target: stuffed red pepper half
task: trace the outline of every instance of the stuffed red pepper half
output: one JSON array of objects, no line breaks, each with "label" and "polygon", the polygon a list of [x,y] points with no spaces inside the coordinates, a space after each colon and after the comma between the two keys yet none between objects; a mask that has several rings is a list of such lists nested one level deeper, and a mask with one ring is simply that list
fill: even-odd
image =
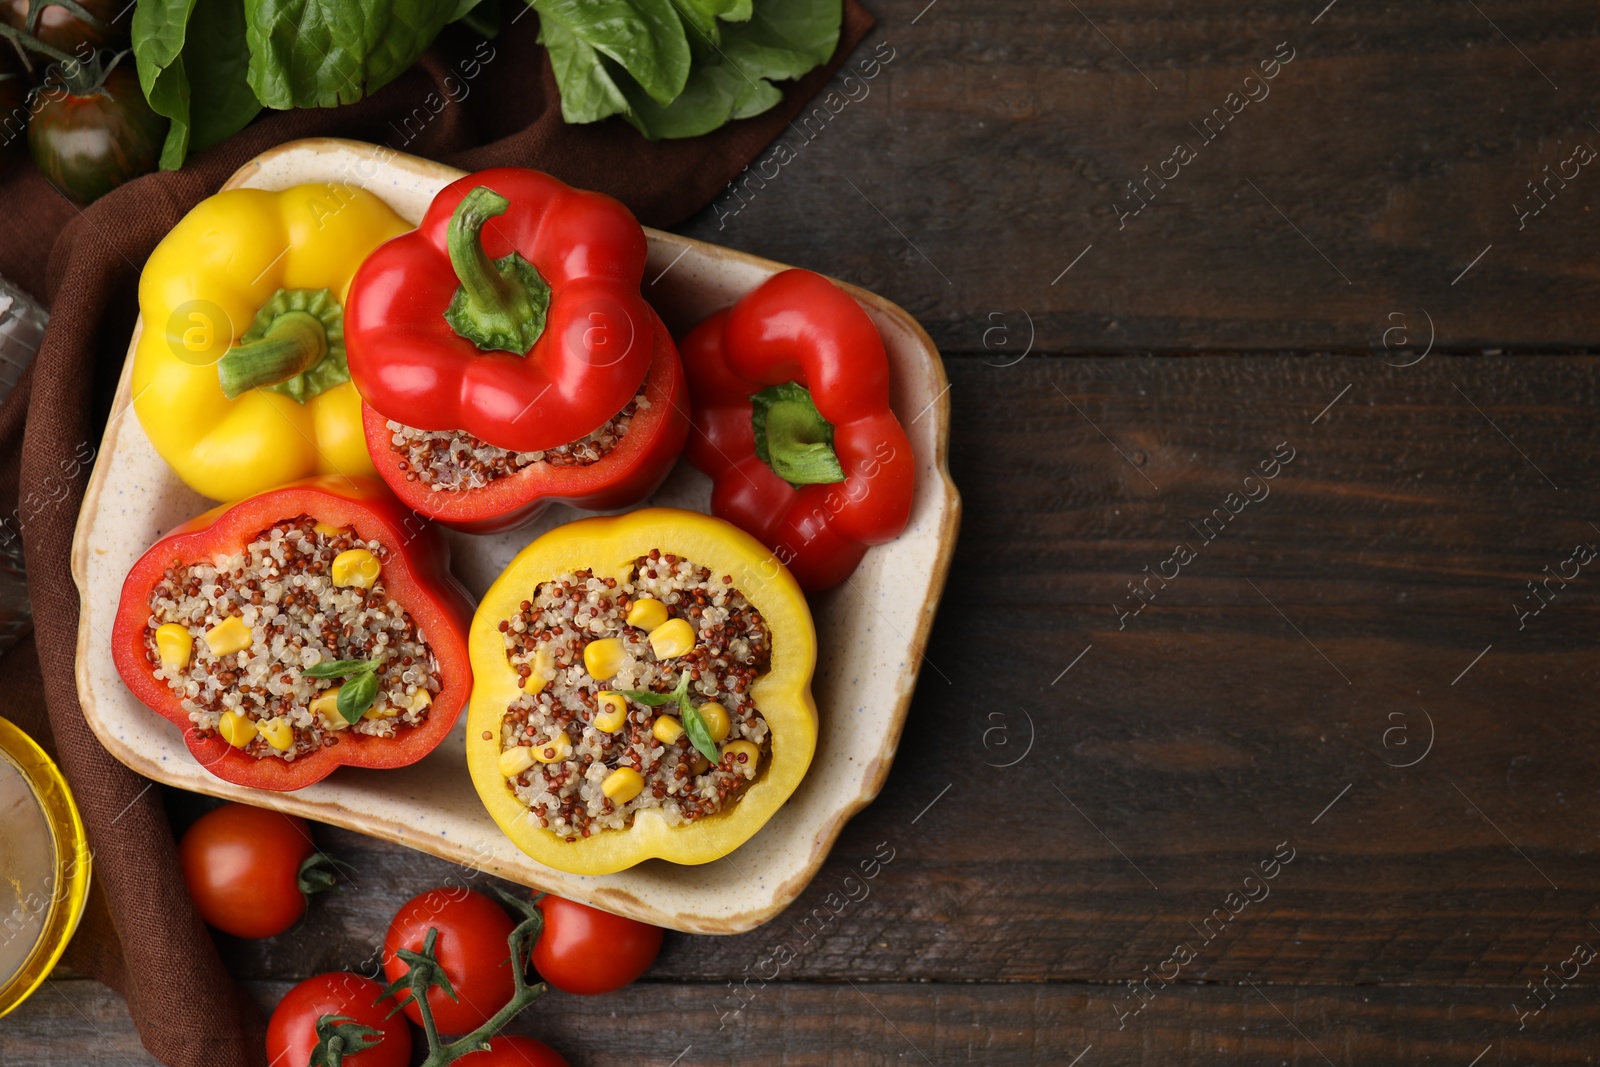
[{"label": "stuffed red pepper half", "polygon": [[888,360],[882,339],[867,313],[846,293],[824,277],[805,270],[787,270],[772,277],[733,305],[701,322],[683,341],[683,357],[691,382],[693,431],[685,454],[714,481],[711,511],[761,539],[809,593],[845,582],[870,546],[890,542],[905,529],[911,509],[915,461],[907,436],[890,407]]},{"label": "stuffed red pepper half", "polygon": [[142,556],[126,577],[112,640],[114,660],[124,681],[142,702],[183,729],[189,751],[214,775],[237,784],[273,790],[295,790],[322,779],[341,765],[386,769],[412,764],[434,749],[453,727],[473,687],[466,640],[472,601],[448,570],[448,550],[435,529],[421,524],[375,479],[326,476],[288,485],[206,513],[172,531]]},{"label": "stuffed red pepper half", "polygon": [[383,479],[415,511],[460,529],[483,533],[516,527],[556,500],[598,510],[635,504],[656,488],[675,462],[688,431],[687,396],[682,367],[673,339],[640,293],[648,241],[628,208],[606,195],[574,189],[546,174],[521,168],[498,168],[463,177],[438,193],[417,230],[393,239],[370,254],[351,283],[344,329],[350,373],[364,399],[364,428],[372,460]]}]

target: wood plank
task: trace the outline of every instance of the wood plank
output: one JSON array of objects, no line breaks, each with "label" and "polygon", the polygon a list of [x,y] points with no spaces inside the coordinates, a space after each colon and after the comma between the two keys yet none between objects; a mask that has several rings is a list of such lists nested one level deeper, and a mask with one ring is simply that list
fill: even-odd
[{"label": "wood plank", "polygon": [[[1547,564],[1556,569],[1579,540],[1599,543],[1597,485],[1585,458],[1600,449],[1599,390],[1591,359],[1430,359],[1403,371],[1373,359],[1030,359],[1010,368],[953,362],[954,474],[966,497],[966,526],[902,746],[882,797],[848,827],[831,860],[794,908],[766,928],[732,939],[671,937],[655,976],[710,981],[753,972],[787,943],[793,979],[1126,982],[1158,968],[1180,942],[1196,949],[1184,978],[1220,982],[1522,984],[1590,937],[1600,870],[1591,829],[1600,819],[1594,777],[1597,587],[1585,571],[1521,632],[1510,606]],[[355,889],[319,902],[302,928],[274,941],[227,947],[236,974],[277,979],[363,963],[401,900],[457,874],[447,864],[344,833],[326,837],[362,871]],[[1192,529],[1285,440],[1297,451],[1261,502],[1249,505],[1209,544]],[[1132,610],[1126,583],[1166,559],[1180,540],[1198,545],[1195,560],[1120,630],[1113,602]],[[1202,925],[1284,841],[1296,856],[1252,903]],[[881,844],[894,855],[869,883],[860,872]],[[1552,489],[1517,448],[1563,488]]]},{"label": "wood plank", "polygon": [[[1519,1033],[1507,989],[1480,988],[1449,991],[1414,987],[1350,989],[1191,985],[1166,989],[1120,1028],[1104,987],[1068,985],[811,984],[784,981],[769,984],[749,1000],[742,1016],[725,1017],[715,986],[645,983],[610,996],[583,999],[554,993],[531,1008],[511,1027],[560,1048],[576,1067],[711,1067],[715,1065],[875,1065],[893,1063],[1162,1067],[1180,1061],[1202,1067],[1256,1062],[1318,1067],[1330,1062],[1377,1067],[1430,1063],[1464,1067],[1589,1063],[1600,1050],[1600,999],[1591,988],[1564,989]],[[76,1067],[85,1062],[137,1067],[156,1063],[140,1047],[120,1001],[102,986],[82,980],[52,983],[0,1025],[0,1059],[10,1067]],[[252,988],[264,1005],[273,1004],[288,984],[259,982]]]},{"label": "wood plank", "polygon": [[[1593,267],[1600,179],[1571,163],[1572,181],[1552,180],[1541,214],[1518,219],[1539,202],[1526,186],[1571,157],[1578,141],[1600,150],[1581,104],[1599,91],[1600,12],[1582,0],[1502,0],[1476,11],[1449,0],[1389,5],[1353,1],[1244,6],[1224,0],[1163,0],[1047,6],[1020,0],[975,5],[888,0],[871,5],[881,23],[855,58],[893,57],[846,84],[841,73],[820,117],[788,134],[686,232],[847,279],[892,297],[919,316],[944,350],[979,351],[992,315],[1031,316],[1038,351],[1285,349],[1365,350],[1379,342],[1390,312],[1431,313],[1441,347],[1592,346],[1600,332],[1600,277]],[[1244,80],[1286,42],[1295,57],[1246,104]],[[1240,111],[1206,141],[1204,119],[1230,106]],[[1163,166],[1179,142],[1192,146],[1193,162]]]}]

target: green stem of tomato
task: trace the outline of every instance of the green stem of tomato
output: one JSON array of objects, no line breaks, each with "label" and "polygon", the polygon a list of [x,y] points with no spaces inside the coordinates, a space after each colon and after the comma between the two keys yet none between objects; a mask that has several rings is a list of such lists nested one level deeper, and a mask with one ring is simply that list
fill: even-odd
[{"label": "green stem of tomato", "polygon": [[64,64],[78,64],[82,62],[74,56],[46,44],[31,35],[6,24],[0,24],[0,35],[12,40],[25,49],[44,55],[57,62]]},{"label": "green stem of tomato", "polygon": [[478,1028],[453,1042],[441,1044],[427,995],[431,977],[416,969],[412,971],[411,986],[422,1016],[429,1052],[421,1067],[445,1067],[461,1057],[484,1048],[488,1039],[501,1031],[515,1016],[549,990],[543,981],[530,985],[525,978],[532,950],[543,928],[543,913],[534,905],[525,905],[520,901],[510,900],[526,917],[513,930],[507,939],[513,971],[514,991],[510,1001]]}]

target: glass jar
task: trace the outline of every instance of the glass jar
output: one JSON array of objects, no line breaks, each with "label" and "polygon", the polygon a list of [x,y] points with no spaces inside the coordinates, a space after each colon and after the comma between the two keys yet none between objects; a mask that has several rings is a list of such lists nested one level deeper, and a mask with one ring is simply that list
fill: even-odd
[{"label": "glass jar", "polygon": [[26,733],[5,718],[0,718],[0,870],[4,876],[0,881],[0,1016],[5,1015],[34,991],[54,967],[76,929],[86,903],[91,871],[91,857],[81,818],[63,776],[48,756]]},{"label": "glass jar", "polygon": [[[0,404],[8,398],[35,357],[48,321],[48,313],[25,292],[0,275]],[[29,632],[32,622],[23,559],[19,515],[0,516],[0,655]]]}]

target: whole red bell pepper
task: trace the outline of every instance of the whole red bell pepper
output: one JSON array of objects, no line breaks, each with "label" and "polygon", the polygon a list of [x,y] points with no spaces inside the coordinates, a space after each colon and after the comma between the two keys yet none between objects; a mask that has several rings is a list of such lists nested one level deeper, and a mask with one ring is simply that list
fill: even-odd
[{"label": "whole red bell pepper", "polygon": [[[473,688],[466,640],[473,609],[471,598],[449,571],[449,550],[435,528],[421,525],[376,479],[325,475],[274,489],[232,505],[222,505],[179,526],[151,547],[133,566],[125,581],[112,635],[113,659],[124,681],[140,701],[184,730],[184,742],[201,765],[218,777],[235,784],[280,791],[299,789],[322,779],[342,765],[369,768],[397,768],[421,760],[449,734]],[[391,738],[344,730],[338,734],[339,743],[300,755],[294,760],[246,754],[215,731],[200,732],[167,682],[154,676],[159,663],[150,650],[151,596],[170,568],[225,559],[241,553],[256,536],[276,523],[304,515],[335,528],[352,527],[362,540],[375,540],[387,549],[380,568],[385,594],[408,612],[436,658],[441,685],[420,724],[399,728]],[[334,647],[327,652],[337,660],[349,650]]]},{"label": "whole red bell pepper", "polygon": [[881,336],[864,310],[849,295],[819,274],[792,269],[773,276],[733,305],[701,322],[683,341],[682,354],[690,381],[693,428],[685,454],[714,481],[711,511],[761,539],[809,592],[845,582],[870,546],[890,542],[906,528],[912,501],[915,461],[907,436],[890,407],[888,361]]},{"label": "whole red bell pepper", "polygon": [[[683,445],[688,423],[682,365],[672,338],[639,291],[648,247],[643,230],[625,206],[606,195],[571,188],[547,174],[522,168],[497,168],[464,177],[439,192],[416,230],[393,239],[372,252],[353,278],[346,303],[345,338],[350,373],[364,399],[364,426],[370,455],[381,476],[413,510],[455,527],[481,533],[515,527],[555,500],[599,510],[627,506],[649,494],[669,472]],[[605,425],[641,392],[647,400],[616,447],[586,467],[534,463],[475,488],[433,488],[418,479],[392,444],[389,420],[417,430],[459,432],[511,453],[540,452],[577,441]]]}]

